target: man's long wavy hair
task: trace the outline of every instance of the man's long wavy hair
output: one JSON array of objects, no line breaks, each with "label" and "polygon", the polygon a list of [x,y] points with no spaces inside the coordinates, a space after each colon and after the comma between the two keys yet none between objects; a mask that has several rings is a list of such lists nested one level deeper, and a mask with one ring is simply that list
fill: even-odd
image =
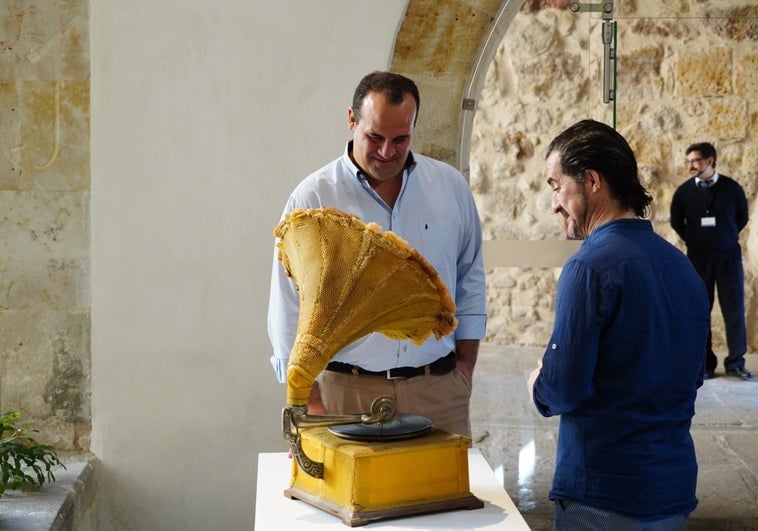
[{"label": "man's long wavy hair", "polygon": [[611,127],[603,123],[587,119],[575,123],[556,137],[547,148],[547,157],[554,152],[559,153],[561,171],[579,183],[584,182],[586,171],[594,170],[608,183],[610,194],[624,210],[633,210],[638,217],[644,218],[648,216],[652,197],[639,180],[638,167],[633,151],[621,134]]}]

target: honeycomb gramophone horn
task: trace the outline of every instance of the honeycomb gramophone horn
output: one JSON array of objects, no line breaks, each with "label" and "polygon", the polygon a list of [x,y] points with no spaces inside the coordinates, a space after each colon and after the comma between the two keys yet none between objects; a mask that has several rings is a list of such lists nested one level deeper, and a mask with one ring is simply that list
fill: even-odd
[{"label": "honeycomb gramophone horn", "polygon": [[300,298],[300,311],[296,338],[287,368],[287,404],[294,406],[305,406],[315,380],[335,354],[345,346],[372,332],[379,332],[393,339],[409,339],[420,345],[433,333],[438,339],[452,332],[457,324],[454,314],[455,306],[445,286],[432,266],[403,240],[391,232],[383,232],[376,223],[365,224],[358,218],[334,209],[294,209],[276,228],[278,255],[287,273],[298,289]]}]

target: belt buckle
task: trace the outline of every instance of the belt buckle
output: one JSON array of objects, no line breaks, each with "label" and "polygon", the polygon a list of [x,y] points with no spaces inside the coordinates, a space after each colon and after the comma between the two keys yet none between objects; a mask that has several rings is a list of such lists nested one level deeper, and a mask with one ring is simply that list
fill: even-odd
[{"label": "belt buckle", "polygon": [[387,370],[386,371],[386,379],[389,380],[402,379],[405,377],[401,376],[393,376],[392,374],[392,370],[394,369],[389,369]]}]

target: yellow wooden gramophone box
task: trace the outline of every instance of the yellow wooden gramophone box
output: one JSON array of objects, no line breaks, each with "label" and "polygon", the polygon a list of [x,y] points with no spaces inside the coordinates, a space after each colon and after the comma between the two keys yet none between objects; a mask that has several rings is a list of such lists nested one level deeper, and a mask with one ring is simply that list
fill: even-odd
[{"label": "yellow wooden gramophone box", "polygon": [[[372,520],[458,508],[478,509],[484,504],[470,493],[468,470],[470,438],[434,428],[429,418],[419,426],[413,414],[397,413],[394,402],[386,396],[377,399],[369,415],[308,415],[307,400],[316,378],[339,349],[370,333],[379,332],[393,339],[409,339],[420,345],[433,333],[437,339],[452,332],[456,327],[455,305],[433,267],[420,254],[391,232],[382,233],[377,224],[364,224],[357,218],[331,208],[293,210],[275,229],[280,261],[300,293],[300,313],[297,333],[287,370],[287,406],[283,411],[283,434],[293,453],[291,485],[284,493],[340,517],[347,526],[362,525]],[[398,437],[372,437],[394,422],[402,425],[407,420],[411,431]],[[347,437],[333,426],[351,424],[368,429],[369,437],[362,441],[360,435]]]},{"label": "yellow wooden gramophone box", "polygon": [[435,429],[422,436],[395,442],[357,442],[344,439],[329,432],[327,428],[314,428],[303,432],[303,451],[324,464],[324,478],[315,478],[304,472],[294,459],[292,466],[292,486],[284,492],[287,497],[299,499],[337,516],[350,526],[362,525],[372,520],[460,508],[474,509],[484,506],[469,490],[468,457],[469,438]]}]

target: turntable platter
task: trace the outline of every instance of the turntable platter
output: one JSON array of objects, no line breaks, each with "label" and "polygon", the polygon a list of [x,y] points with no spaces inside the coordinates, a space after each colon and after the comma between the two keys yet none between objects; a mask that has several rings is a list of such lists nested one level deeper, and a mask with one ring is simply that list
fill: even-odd
[{"label": "turntable platter", "polygon": [[392,421],[384,423],[375,423],[369,424],[357,423],[329,426],[329,431],[338,436],[345,439],[361,441],[393,441],[414,438],[425,434],[433,428],[433,422],[425,416],[413,414],[399,413]]}]

